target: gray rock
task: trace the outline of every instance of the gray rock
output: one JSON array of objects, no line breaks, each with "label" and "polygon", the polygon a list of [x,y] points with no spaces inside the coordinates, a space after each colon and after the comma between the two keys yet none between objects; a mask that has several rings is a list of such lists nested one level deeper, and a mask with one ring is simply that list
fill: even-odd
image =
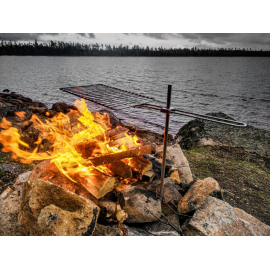
[{"label": "gray rock", "polygon": [[[154,235],[159,236],[180,236],[180,234],[171,226],[164,223],[160,221],[157,222],[148,224],[147,224],[143,226],[143,229],[148,232]],[[177,230],[181,231],[179,220],[177,215],[175,214],[173,215],[167,216],[167,219],[174,225]],[[163,217],[162,220],[166,221]]]},{"label": "gray rock", "polygon": [[[234,127],[202,120],[192,120],[182,127],[177,134],[175,138],[175,142],[180,144],[181,148],[189,150],[195,147],[207,145],[216,145],[238,147],[242,147],[246,149],[251,152],[254,152],[263,157],[270,157],[270,132],[266,130],[256,128],[248,125],[247,127]],[[210,115],[233,120],[235,120],[225,114],[221,113],[212,113],[206,115]]]},{"label": "gray rock", "polygon": [[18,218],[22,235],[56,235],[67,236],[90,235],[93,233],[99,213],[99,207],[90,200],[87,199],[54,184],[40,179],[30,178],[28,180],[24,185]]},{"label": "gray rock", "polygon": [[244,211],[238,208],[234,208],[227,203],[218,199],[212,197],[208,197],[203,203],[199,209],[197,209],[195,213],[189,222],[182,227],[184,235],[193,236],[197,236],[201,235],[208,236],[270,236],[270,227],[260,221],[254,217],[248,214]]},{"label": "gray rock", "polygon": [[127,235],[125,236],[152,236],[152,234],[147,232],[146,230],[139,228],[134,227],[130,227],[126,225],[122,225],[127,229]]},{"label": "gray rock", "polygon": [[219,188],[219,183],[218,185],[217,181],[210,177],[207,178],[203,180],[197,180],[189,189],[184,196],[178,203],[178,212],[182,214],[184,214],[192,211],[199,208],[206,198],[215,190]]},{"label": "gray rock", "polygon": [[[166,159],[170,160],[171,163],[168,164],[172,165],[173,169],[177,169],[179,173],[179,184],[183,185],[185,187],[189,187],[193,180],[192,174],[190,169],[189,164],[180,147],[178,144],[174,144],[171,146],[167,147]],[[163,148],[161,147],[157,148],[155,157],[156,156],[161,155],[162,157]]]},{"label": "gray rock", "polygon": [[0,236],[19,236],[20,234],[19,226],[18,221],[18,217],[20,202],[20,198],[17,191],[12,191],[14,192],[9,193],[7,197],[3,199],[0,198]]},{"label": "gray rock", "polygon": [[23,184],[27,181],[29,177],[32,172],[30,171],[26,171],[28,172],[25,172],[19,175],[16,180],[14,186],[13,184],[14,189],[20,192],[21,195],[22,192]]},{"label": "gray rock", "polygon": [[[132,186],[122,190],[119,195],[119,202],[123,210],[128,214],[128,218],[126,220],[127,223],[139,223],[152,222],[157,221],[157,218],[154,216],[161,217],[161,206],[160,201],[156,199],[155,193],[151,192],[139,187]],[[152,214],[149,212],[151,210]]]},{"label": "gray rock", "polygon": [[117,225],[109,226],[102,225],[100,224],[96,224],[95,230],[92,235],[93,236],[123,236],[123,232],[119,229]]},{"label": "gray rock", "polygon": [[[175,181],[171,178],[169,177],[164,179],[163,199],[165,203],[170,203],[174,205],[178,203],[178,202],[182,197],[181,195],[175,187],[174,182]],[[160,179],[158,179],[144,185],[144,188],[153,192],[158,196],[160,196],[160,186],[161,182]]]}]

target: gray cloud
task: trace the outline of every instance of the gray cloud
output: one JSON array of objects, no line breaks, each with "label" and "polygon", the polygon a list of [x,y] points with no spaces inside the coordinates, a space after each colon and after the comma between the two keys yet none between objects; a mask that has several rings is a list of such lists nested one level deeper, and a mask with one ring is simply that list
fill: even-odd
[{"label": "gray cloud", "polygon": [[168,40],[174,37],[174,34],[166,33],[144,33],[143,35],[151,38],[163,40]]},{"label": "gray cloud", "polygon": [[[0,33],[0,40],[4,40],[9,41],[9,40],[14,41],[34,41],[35,39],[40,40],[46,35],[47,36],[54,36],[54,38],[61,35],[58,33]],[[87,38],[93,39],[96,38],[94,34],[92,33],[78,33],[77,35]]]},{"label": "gray cloud", "polygon": [[96,38],[94,34],[92,33],[76,33],[79,35],[83,37],[89,38],[93,38],[92,39]]},{"label": "gray cloud", "polygon": [[263,48],[270,47],[270,34],[262,33],[225,33],[214,33],[216,34],[210,33],[189,34],[179,34],[179,36],[193,43],[197,43],[199,45],[204,45],[204,47],[209,46],[213,47],[217,46],[232,47],[258,47],[259,44]]},{"label": "gray cloud", "polygon": [[5,40],[9,41],[9,40],[13,41],[17,41],[21,40],[26,41],[32,41],[39,38],[40,34],[41,35],[43,34],[33,33],[0,33],[0,40]]}]

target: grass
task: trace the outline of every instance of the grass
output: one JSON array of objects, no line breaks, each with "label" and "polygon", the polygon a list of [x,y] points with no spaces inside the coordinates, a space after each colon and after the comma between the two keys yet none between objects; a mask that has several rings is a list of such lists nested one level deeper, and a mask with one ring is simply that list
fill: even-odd
[{"label": "grass", "polygon": [[264,160],[254,153],[250,153],[242,148],[216,147],[206,146],[183,151],[189,162],[194,179],[203,179],[207,177],[212,177],[217,180],[224,191],[224,197],[227,202],[233,206],[240,208],[267,224],[270,225],[270,169],[265,166]]}]

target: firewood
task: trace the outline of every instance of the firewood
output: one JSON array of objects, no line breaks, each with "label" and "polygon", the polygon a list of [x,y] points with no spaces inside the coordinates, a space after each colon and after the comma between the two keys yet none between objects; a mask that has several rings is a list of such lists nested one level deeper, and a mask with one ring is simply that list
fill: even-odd
[{"label": "firewood", "polygon": [[155,173],[152,171],[149,171],[145,172],[142,176],[142,181],[146,181],[151,182],[154,178],[155,177]]},{"label": "firewood", "polygon": [[119,192],[124,189],[131,186],[133,184],[137,182],[138,180],[134,178],[127,178],[129,179],[125,179],[119,183],[117,187],[114,189],[118,192]]},{"label": "firewood", "polygon": [[98,199],[104,196],[109,192],[111,191],[118,185],[119,181],[117,177],[107,176],[109,175],[104,174],[97,170],[93,170],[93,174],[86,176],[81,177],[77,175],[74,176],[74,179],[96,198]]},{"label": "firewood", "polygon": [[[107,144],[111,147],[118,145],[122,145],[124,144],[127,149],[129,149],[135,146],[134,145],[134,144],[129,138],[125,137],[126,138],[122,138],[109,142],[109,144]],[[124,143],[123,141],[124,139]]]},{"label": "firewood", "polygon": [[[148,171],[152,169],[152,162],[142,157],[138,156],[131,159],[130,158],[129,164],[132,169],[133,170],[137,172],[142,175]],[[151,145],[150,148],[151,150]]]},{"label": "firewood", "polygon": [[50,163],[50,160],[45,160],[35,166],[31,174],[28,179],[29,180],[36,178],[39,178],[45,181],[47,181],[64,188],[83,197],[92,201],[97,204],[98,203],[97,199],[82,186],[77,182],[78,183],[76,183],[72,181],[68,178],[61,172],[59,171],[57,167],[54,163]]},{"label": "firewood", "polygon": [[122,152],[110,154],[108,155],[104,155],[97,157],[87,157],[88,159],[95,167],[98,166],[111,163],[116,162],[123,159],[128,158],[139,156],[151,153],[151,147],[150,145],[146,145],[144,146],[139,146]]},{"label": "firewood", "polygon": [[127,218],[127,214],[122,210],[120,204],[118,203],[113,202],[104,198],[101,198],[98,202],[99,207],[101,207],[101,215],[106,215],[106,219],[110,219],[116,221],[116,219],[119,223],[123,223],[126,218]]},{"label": "firewood", "polygon": [[119,161],[107,165],[106,167],[116,176],[123,179],[130,178],[132,178],[132,171],[131,167],[124,163],[125,162]]},{"label": "firewood", "polygon": [[112,140],[115,140],[125,137],[125,134],[130,130],[126,128],[121,126],[117,126],[116,128],[109,130],[105,132],[106,137],[108,137]]},{"label": "firewood", "polygon": [[85,159],[86,159],[95,155],[104,153],[108,153],[108,151],[105,145],[101,145],[94,139],[92,140],[90,140],[84,143],[80,143],[75,146],[76,151],[81,154],[81,156]]}]

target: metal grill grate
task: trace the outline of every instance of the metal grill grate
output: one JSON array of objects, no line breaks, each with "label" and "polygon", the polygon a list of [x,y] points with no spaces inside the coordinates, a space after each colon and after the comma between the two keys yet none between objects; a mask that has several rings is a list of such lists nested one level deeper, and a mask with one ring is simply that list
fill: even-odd
[{"label": "metal grill grate", "polygon": [[149,102],[153,102],[154,100],[153,98],[138,94],[116,88],[101,84],[94,85],[89,85],[83,86],[69,87],[59,88],[61,90],[80,97],[115,111],[133,107],[133,106],[138,105],[144,103],[148,104]]}]

